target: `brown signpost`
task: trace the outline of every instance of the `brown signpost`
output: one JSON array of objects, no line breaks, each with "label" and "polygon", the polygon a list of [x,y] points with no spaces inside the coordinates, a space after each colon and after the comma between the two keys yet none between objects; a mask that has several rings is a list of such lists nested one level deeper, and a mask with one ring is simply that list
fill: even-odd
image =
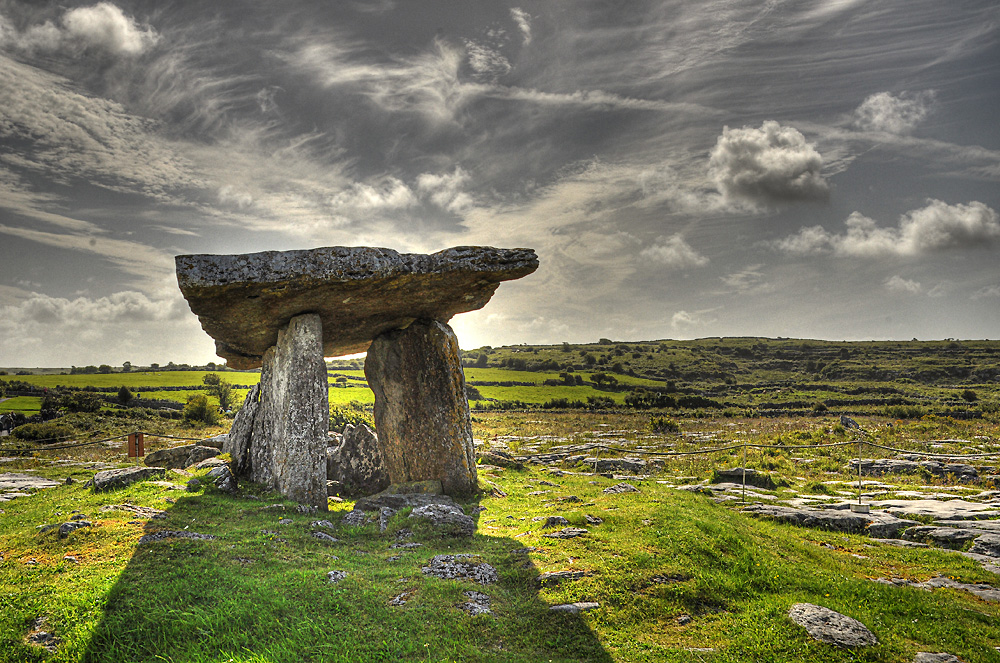
[{"label": "brown signpost", "polygon": [[136,432],[128,435],[128,457],[139,457],[144,456],[144,433],[140,432]]}]

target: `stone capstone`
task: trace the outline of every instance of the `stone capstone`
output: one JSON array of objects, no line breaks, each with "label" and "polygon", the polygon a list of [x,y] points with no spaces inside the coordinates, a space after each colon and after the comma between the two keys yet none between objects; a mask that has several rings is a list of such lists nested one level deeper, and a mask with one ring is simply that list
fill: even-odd
[{"label": "stone capstone", "polygon": [[807,603],[799,603],[792,606],[788,614],[789,618],[795,623],[805,628],[809,635],[818,641],[837,646],[850,648],[876,645],[878,641],[875,635],[859,621],[824,607]]},{"label": "stone capstone", "polygon": [[369,385],[375,394],[374,416],[383,460],[393,483],[440,479],[444,493],[451,495],[470,495],[478,490],[477,473],[469,407],[465,395],[465,380],[459,356],[458,340],[450,327],[438,321],[423,318],[405,328],[382,334],[371,343],[365,363],[365,372]]},{"label": "stone capstone", "polygon": [[456,314],[482,308],[491,298],[500,282],[524,277],[537,269],[538,259],[531,249],[498,249],[490,247],[457,247],[431,254],[402,254],[390,249],[366,247],[328,247],[309,250],[273,251],[241,255],[180,255],[175,260],[179,287],[204,329],[216,342],[217,352],[231,368],[246,369],[261,367],[266,350],[277,343],[278,332],[294,317],[307,312],[319,314],[323,329],[322,356],[334,356],[364,352],[376,336],[403,327],[420,318],[446,322]]},{"label": "stone capstone", "polygon": [[389,476],[384,466],[377,436],[369,427],[363,424],[356,425],[348,424],[339,438],[339,443],[326,449],[327,480],[337,482],[338,493],[344,495],[371,495],[381,491],[390,485]]}]

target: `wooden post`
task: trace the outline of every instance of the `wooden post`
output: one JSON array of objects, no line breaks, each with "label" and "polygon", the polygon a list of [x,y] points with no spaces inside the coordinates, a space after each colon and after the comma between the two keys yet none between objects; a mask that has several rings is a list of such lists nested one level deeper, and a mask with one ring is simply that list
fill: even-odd
[{"label": "wooden post", "polygon": [[136,440],[136,456],[140,457],[144,456],[144,432],[135,432]]},{"label": "wooden post", "polygon": [[136,434],[131,432],[128,436],[128,458],[137,457],[136,448]]}]

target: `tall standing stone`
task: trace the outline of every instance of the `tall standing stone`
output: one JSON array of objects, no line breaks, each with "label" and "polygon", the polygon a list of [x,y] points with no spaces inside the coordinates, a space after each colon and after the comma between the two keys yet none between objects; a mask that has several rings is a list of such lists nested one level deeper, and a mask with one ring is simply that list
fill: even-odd
[{"label": "tall standing stone", "polygon": [[457,337],[448,325],[432,320],[418,320],[405,328],[380,335],[371,343],[365,364],[365,372],[369,385],[375,393],[374,417],[382,456],[393,484],[429,480],[440,480],[445,494],[469,495],[478,489],[470,414],[465,392],[465,379],[460,360]]},{"label": "tall standing stone", "polygon": [[291,318],[287,327],[279,332],[277,344],[266,351],[261,374],[260,399],[249,448],[251,480],[271,486],[290,499],[327,510],[326,475],[326,449],[329,414],[327,373],[322,351],[322,325],[318,314],[305,314]]}]

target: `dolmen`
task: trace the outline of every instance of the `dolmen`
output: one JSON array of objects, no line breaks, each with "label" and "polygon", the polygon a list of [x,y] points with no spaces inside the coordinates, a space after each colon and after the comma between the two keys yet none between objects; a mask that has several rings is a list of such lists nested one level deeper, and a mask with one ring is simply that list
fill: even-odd
[{"label": "dolmen", "polygon": [[267,485],[294,501],[327,509],[328,383],[324,358],[368,351],[364,371],[375,396],[374,416],[379,449],[392,485],[437,480],[445,494],[464,497],[478,490],[470,417],[457,337],[447,322],[456,314],[483,308],[503,281],[519,279],[537,270],[538,260],[533,250],[459,246],[432,254],[402,254],[390,249],[366,247],[328,247],[309,250],[273,251],[241,255],[182,255],[175,258],[179,288],[206,332],[215,340],[217,354],[235,369],[261,368],[261,381],[250,392],[231,429],[223,451],[230,453],[235,476]]}]

